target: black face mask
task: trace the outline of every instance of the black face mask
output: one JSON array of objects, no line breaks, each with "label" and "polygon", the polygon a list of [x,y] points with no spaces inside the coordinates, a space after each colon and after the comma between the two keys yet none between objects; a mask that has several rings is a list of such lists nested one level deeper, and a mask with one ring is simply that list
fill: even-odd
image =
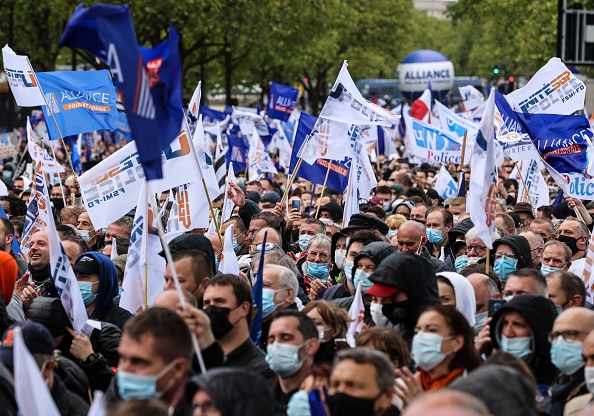
[{"label": "black face mask", "polygon": [[399,324],[406,324],[412,317],[410,301],[404,301],[402,302],[397,302],[390,304],[383,304],[382,308],[382,312],[385,317],[392,323],[396,325]]},{"label": "black face mask", "polygon": [[34,282],[38,284],[43,282],[50,278],[50,265],[49,262],[46,266],[40,269],[34,269],[29,263],[28,269],[30,273],[31,277]]},{"label": "black face mask", "polygon": [[375,399],[365,399],[357,398],[341,393],[337,393],[331,396],[328,396],[327,401],[331,416],[349,416],[353,415],[362,416],[372,416],[375,414],[374,407]]},{"label": "black face mask", "polygon": [[572,255],[575,255],[579,250],[576,244],[577,243],[577,239],[569,236],[560,235],[556,240],[565,243],[570,249],[572,253]]},{"label": "black face mask", "polygon": [[231,309],[226,307],[212,306],[212,305],[207,308],[203,310],[209,317],[211,321],[211,326],[215,339],[219,339],[225,336],[232,330],[234,326],[230,323],[229,318],[230,313]]},{"label": "black face mask", "polygon": [[298,242],[299,238],[299,229],[298,229],[291,231],[291,241],[294,242]]},{"label": "black face mask", "polygon": [[52,198],[50,199],[53,206],[56,210],[60,210],[64,208],[64,200],[61,198]]}]

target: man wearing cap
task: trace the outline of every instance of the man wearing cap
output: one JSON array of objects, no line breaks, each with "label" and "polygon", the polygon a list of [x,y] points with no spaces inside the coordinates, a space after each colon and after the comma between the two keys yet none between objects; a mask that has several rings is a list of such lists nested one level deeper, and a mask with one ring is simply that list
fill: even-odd
[{"label": "man wearing cap", "polygon": [[389,228],[387,224],[376,217],[366,214],[355,214],[351,216],[348,227],[341,230],[341,233],[347,235],[349,238],[353,232],[359,229],[365,229],[373,231],[377,236],[381,237],[385,236],[389,232]]},{"label": "man wearing cap", "polygon": [[384,259],[369,278],[374,284],[365,294],[377,297],[382,306],[382,313],[410,345],[413,337],[417,319],[421,312],[426,306],[440,303],[438,292],[435,270],[428,260],[420,256],[404,252],[395,252]]},{"label": "man wearing cap", "polygon": [[524,202],[520,202],[515,205],[514,212],[519,216],[521,221],[520,230],[528,229],[531,223],[534,219],[533,206],[529,203]]},{"label": "man wearing cap", "polygon": [[[15,324],[9,327],[4,333],[2,337],[2,345],[0,348],[0,360],[13,374],[18,381],[19,374],[14,374],[14,344],[15,330],[17,326],[19,327],[25,344],[39,368],[42,376],[61,415],[86,416],[90,406],[77,395],[71,392],[55,373],[57,366],[54,356],[54,340],[48,330],[42,325],[28,321],[20,324]],[[31,400],[35,400],[35,392],[31,390]],[[7,409],[3,409],[1,414],[6,414]]]}]

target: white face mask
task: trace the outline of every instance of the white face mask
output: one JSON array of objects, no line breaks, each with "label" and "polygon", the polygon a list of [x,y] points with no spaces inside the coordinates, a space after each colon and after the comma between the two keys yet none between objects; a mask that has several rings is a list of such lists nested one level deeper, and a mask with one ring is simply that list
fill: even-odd
[{"label": "white face mask", "polygon": [[388,320],[383,314],[382,309],[383,305],[378,303],[371,303],[370,306],[370,313],[373,320],[377,326],[382,327],[387,325],[388,321]]},{"label": "white face mask", "polygon": [[592,394],[594,394],[594,367],[584,367],[584,373],[585,381],[588,391]]},{"label": "white face mask", "polygon": [[339,269],[343,270],[344,268],[344,263],[347,251],[345,250],[347,249],[337,249],[339,250],[335,250],[335,264]]}]

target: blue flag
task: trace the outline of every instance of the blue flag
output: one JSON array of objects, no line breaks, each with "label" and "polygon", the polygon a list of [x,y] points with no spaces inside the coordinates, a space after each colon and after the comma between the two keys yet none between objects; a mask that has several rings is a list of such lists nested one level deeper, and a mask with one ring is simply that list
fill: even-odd
[{"label": "blue flag", "polygon": [[299,90],[288,86],[282,85],[272,82],[270,90],[269,99],[266,111],[267,116],[272,119],[277,119],[285,122],[289,119],[290,115],[293,110],[299,94]]},{"label": "blue flag", "polygon": [[67,46],[86,49],[109,66],[117,89],[122,96],[132,134],[136,144],[145,175],[148,180],[162,178],[162,152],[177,136],[180,131],[184,114],[182,107],[181,85],[182,73],[181,64],[177,48],[178,36],[174,29],[170,28],[168,40],[152,49],[142,48],[138,46],[128,5],[108,5],[96,4],[86,8],[78,7],[70,19],[59,42],[59,46]]},{"label": "blue flag", "polygon": [[47,72],[38,73],[37,76],[49,106],[41,106],[45,118],[50,140],[59,140],[60,136],[52,119],[52,115],[58,125],[62,138],[92,131],[105,129],[110,130],[117,130],[118,114],[116,107],[116,92],[108,70],[98,71],[69,71]]},{"label": "blue flag", "polygon": [[224,121],[227,116],[227,114],[226,113],[211,109],[211,108],[203,106],[204,107],[200,107],[200,114],[202,114],[203,118],[203,123],[214,123],[217,121],[221,122]]},{"label": "blue flag", "polygon": [[[307,113],[302,112],[300,118],[295,137],[289,172],[293,172],[298,160],[298,153],[306,138],[311,132],[318,118]],[[328,173],[327,187],[343,192],[348,183],[348,179],[351,162],[351,158],[346,158],[341,161],[334,160],[329,175]],[[324,159],[317,159],[315,163],[311,166],[304,161],[296,175],[317,184],[323,184],[328,168],[329,161]]]},{"label": "blue flag", "polygon": [[564,195],[563,190],[559,190],[558,194],[556,198],[551,205],[554,207],[555,207],[563,202],[563,197]]},{"label": "blue flag", "polygon": [[264,259],[266,250],[265,250],[268,232],[265,232],[262,243],[262,249],[260,257],[258,272],[252,290],[253,300],[252,323],[250,330],[250,337],[256,346],[259,346],[262,330],[262,306],[263,284]]},{"label": "blue flag", "polygon": [[226,154],[227,170],[230,162],[233,162],[233,165],[236,172],[247,169],[247,161],[249,149],[249,145],[244,139],[237,131],[233,131],[229,130],[227,134],[228,145],[227,156]]},{"label": "blue flag", "polygon": [[78,152],[76,143],[78,139],[78,136],[69,136],[64,138],[65,143],[70,146],[71,150],[70,156],[73,167],[78,176],[82,173],[83,169],[82,163]]}]

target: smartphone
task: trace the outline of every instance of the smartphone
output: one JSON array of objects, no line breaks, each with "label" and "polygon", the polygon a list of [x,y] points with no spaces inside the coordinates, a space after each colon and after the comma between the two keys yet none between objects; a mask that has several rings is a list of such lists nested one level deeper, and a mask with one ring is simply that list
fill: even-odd
[{"label": "smartphone", "polygon": [[337,346],[339,350],[348,349],[350,349],[351,348],[346,339],[347,338],[338,338],[334,340],[335,345]]},{"label": "smartphone", "polygon": [[490,301],[489,299],[488,312],[488,317],[492,317],[499,309],[507,303],[505,300],[501,299],[491,299]]},{"label": "smartphone", "polygon": [[297,199],[293,199],[291,203],[291,207],[292,209],[296,209],[299,213],[300,212],[301,204],[301,200]]}]

